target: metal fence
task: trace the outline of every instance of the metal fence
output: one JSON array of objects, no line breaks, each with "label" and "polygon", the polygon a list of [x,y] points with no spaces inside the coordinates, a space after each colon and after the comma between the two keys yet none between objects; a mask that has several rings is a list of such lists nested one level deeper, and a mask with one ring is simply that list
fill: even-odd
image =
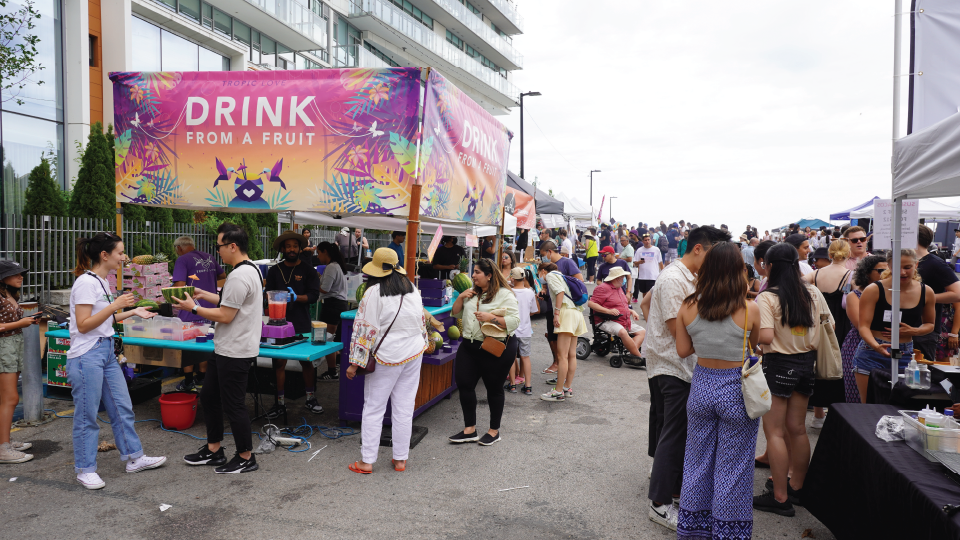
[{"label": "metal fence", "polygon": [[[39,300],[46,303],[48,291],[71,288],[74,280],[73,269],[76,263],[75,248],[77,238],[93,235],[103,231],[115,231],[116,223],[114,219],[95,219],[7,214],[0,226],[0,258],[16,260],[30,271],[25,278],[21,294],[24,300]],[[151,253],[156,253],[163,240],[167,240],[171,243],[180,236],[190,236],[194,239],[197,250],[215,254],[216,237],[207,233],[204,225],[177,223],[165,230],[161,224],[154,222],[136,222],[123,220],[123,235],[126,247],[141,244],[148,247]],[[260,228],[259,234],[261,243],[266,249],[276,236],[276,231],[269,228]]]}]

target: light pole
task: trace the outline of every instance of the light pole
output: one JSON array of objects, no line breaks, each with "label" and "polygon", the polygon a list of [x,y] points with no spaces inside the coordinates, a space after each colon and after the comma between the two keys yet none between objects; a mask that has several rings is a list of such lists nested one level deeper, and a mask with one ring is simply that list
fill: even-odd
[{"label": "light pole", "polygon": [[524,179],[524,148],[523,125],[523,100],[524,96],[533,96],[531,97],[541,96],[541,93],[533,91],[534,92],[521,93],[520,96],[520,177]]},{"label": "light pole", "polygon": [[611,196],[610,199],[611,199],[610,208],[610,218],[613,219],[612,210],[612,203],[613,199],[618,198],[615,196]]},{"label": "light pole", "polygon": [[[592,208],[592,185],[593,173],[596,172],[603,172],[599,170],[591,170],[590,173],[590,204]],[[522,125],[522,121],[521,122],[521,127]],[[522,148],[522,144],[521,142],[521,146]],[[521,154],[522,156],[522,152],[521,150]],[[522,115],[521,118],[522,119]]]}]

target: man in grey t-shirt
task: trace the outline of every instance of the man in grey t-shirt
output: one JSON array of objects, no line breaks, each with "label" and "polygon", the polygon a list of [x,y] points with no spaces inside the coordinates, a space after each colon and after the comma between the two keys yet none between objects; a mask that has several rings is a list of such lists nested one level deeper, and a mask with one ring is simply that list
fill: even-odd
[{"label": "man in grey t-shirt", "polygon": [[[255,471],[259,468],[253,455],[250,420],[245,404],[247,378],[251,364],[258,356],[262,323],[263,280],[259,270],[247,256],[249,239],[244,229],[235,224],[225,223],[218,228],[217,251],[224,263],[233,267],[219,295],[214,292],[195,289],[196,297],[220,306],[216,308],[199,307],[189,295],[184,301],[174,300],[178,307],[216,323],[215,349],[208,366],[207,376],[200,396],[205,412],[208,442],[196,453],[185,456],[184,461],[191,465],[216,465],[215,473],[239,473]],[[224,433],[223,418],[224,412],[228,416],[236,446],[236,455],[228,463],[221,443]]]}]

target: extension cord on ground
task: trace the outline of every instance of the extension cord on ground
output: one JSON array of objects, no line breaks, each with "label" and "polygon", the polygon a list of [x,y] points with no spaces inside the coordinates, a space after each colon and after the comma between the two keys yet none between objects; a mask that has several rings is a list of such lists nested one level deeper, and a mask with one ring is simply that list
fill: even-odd
[{"label": "extension cord on ground", "polygon": [[274,441],[279,445],[284,446],[296,446],[301,444],[303,442],[299,439],[283,437],[274,437]]}]

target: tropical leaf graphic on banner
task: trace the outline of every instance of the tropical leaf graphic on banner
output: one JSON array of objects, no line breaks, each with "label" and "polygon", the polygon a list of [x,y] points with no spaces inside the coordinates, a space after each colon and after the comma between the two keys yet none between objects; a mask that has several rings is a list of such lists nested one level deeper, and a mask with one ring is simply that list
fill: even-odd
[{"label": "tropical leaf graphic on banner", "polygon": [[340,82],[345,89],[354,92],[360,91],[378,72],[374,69],[342,69],[340,72]]},{"label": "tropical leaf graphic on banner", "polygon": [[160,98],[162,90],[173,89],[181,81],[181,74],[178,72],[159,72],[140,72],[146,86],[152,89],[155,94]]},{"label": "tropical leaf graphic on banner", "polygon": [[389,162],[382,162],[373,165],[371,177],[382,191],[381,199],[407,200],[410,195],[410,187],[414,178],[406,174],[400,166]]},{"label": "tropical leaf graphic on banner", "polygon": [[383,191],[371,183],[368,183],[360,189],[354,192],[354,202],[365,212],[374,205],[381,206],[381,200],[379,195]]},{"label": "tropical leaf graphic on banner", "polygon": [[419,177],[423,177],[429,161],[432,150],[434,139],[432,136],[426,139],[421,146],[420,160],[419,165]]},{"label": "tropical leaf graphic on banner", "polygon": [[325,189],[321,190],[318,208],[330,208],[333,212],[354,213],[360,213],[361,207],[357,204],[355,195],[357,191],[361,190],[363,187],[359,178],[347,174],[333,175],[332,181],[325,182]]},{"label": "tropical leaf graphic on banner", "polygon": [[231,195],[221,189],[220,187],[208,189],[209,196],[205,200],[211,203],[211,206],[218,207],[227,207],[232,199]]},{"label": "tropical leaf graphic on banner", "polygon": [[277,190],[270,198],[268,202],[271,209],[279,211],[288,209],[291,201],[291,192],[286,190]]},{"label": "tropical leaf graphic on banner", "polygon": [[390,132],[390,146],[392,151],[398,162],[405,172],[410,175],[415,175],[416,171],[416,146],[398,133]]},{"label": "tropical leaf graphic on banner", "polygon": [[122,164],[126,158],[128,151],[129,151],[132,139],[131,134],[131,130],[128,129],[122,133],[117,133],[114,144],[115,148],[115,165],[118,166]]}]

